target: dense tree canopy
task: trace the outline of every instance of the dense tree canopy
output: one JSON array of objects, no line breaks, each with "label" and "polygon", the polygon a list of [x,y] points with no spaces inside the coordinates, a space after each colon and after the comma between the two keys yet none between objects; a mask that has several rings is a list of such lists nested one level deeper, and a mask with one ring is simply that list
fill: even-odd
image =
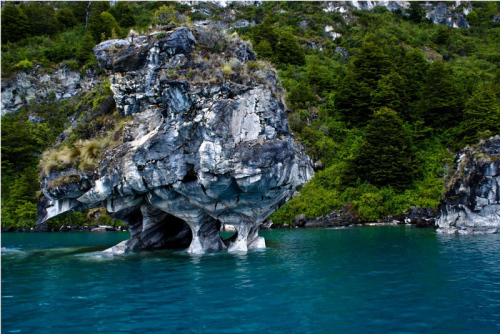
[{"label": "dense tree canopy", "polygon": [[500,133],[500,109],[495,92],[490,86],[478,85],[470,98],[465,105],[464,116],[464,141],[467,143],[475,143],[481,139],[486,139],[492,135]]},{"label": "dense tree canopy", "polygon": [[404,127],[402,121],[395,111],[383,106],[380,110],[374,112],[374,116],[365,129],[364,138],[360,146],[358,154],[354,157],[354,167],[358,175],[362,180],[378,186],[391,186],[399,190],[403,190],[409,187],[413,182],[415,175],[415,157],[410,140],[410,136]]},{"label": "dense tree canopy", "polygon": [[2,43],[15,42],[24,38],[28,36],[30,32],[30,28],[28,18],[25,13],[16,6],[11,3],[6,3],[2,10],[2,20],[1,24],[2,32]]}]

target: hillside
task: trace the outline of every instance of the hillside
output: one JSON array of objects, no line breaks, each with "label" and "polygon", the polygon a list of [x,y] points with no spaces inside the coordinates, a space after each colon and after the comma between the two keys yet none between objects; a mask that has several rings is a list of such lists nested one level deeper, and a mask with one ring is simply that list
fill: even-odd
[{"label": "hillside", "polygon": [[[270,217],[276,223],[289,223],[299,213],[312,218],[343,208],[365,221],[373,221],[415,206],[436,208],[444,190],[444,180],[456,152],[466,146],[500,133],[500,2],[444,3],[405,3],[391,7],[386,3],[367,2],[362,6],[347,2],[297,2],[229,3],[222,7],[218,3],[164,2],[118,2],[112,7],[105,2],[33,2],[4,4],[2,13],[2,226],[32,227],[37,217],[36,204],[38,196],[40,171],[61,168],[70,160],[47,158],[53,152],[80,152],[78,169],[93,168],[96,150],[104,150],[103,139],[112,137],[129,118],[117,110],[110,88],[92,51],[95,45],[108,39],[133,38],[156,31],[168,31],[179,26],[208,27],[211,33],[205,42],[213,52],[223,55],[232,38],[248,41],[260,61],[250,63],[253,69],[275,67],[285,92],[288,122],[296,140],[304,144],[316,170],[315,178],[299,190],[299,194]],[[101,211],[75,213],[57,218],[51,224],[86,224],[97,218],[101,223],[110,223],[112,219]],[[203,76],[205,69],[197,69],[200,73],[184,73],[179,67],[166,74],[172,78],[199,76],[201,81],[215,79]],[[54,89],[50,89],[51,80],[63,81],[74,77],[74,85],[69,88],[54,82]],[[226,78],[231,76],[232,67],[220,62],[216,64]]]}]

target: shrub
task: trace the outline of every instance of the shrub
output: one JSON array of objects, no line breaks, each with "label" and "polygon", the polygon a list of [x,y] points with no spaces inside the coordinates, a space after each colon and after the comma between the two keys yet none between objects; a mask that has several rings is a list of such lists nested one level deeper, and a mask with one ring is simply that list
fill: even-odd
[{"label": "shrub", "polygon": [[236,72],[240,72],[242,69],[242,63],[236,58],[231,58],[229,62],[229,64],[232,70]]},{"label": "shrub", "polygon": [[223,49],[227,42],[227,36],[224,30],[219,27],[211,26],[211,27],[200,32],[199,36],[199,40],[200,44],[204,45],[213,52],[217,52]]},{"label": "shrub", "polygon": [[65,61],[63,64],[69,69],[74,71],[80,68],[80,65],[77,60],[73,59],[72,59]]},{"label": "shrub", "polygon": [[222,67],[222,72],[224,76],[224,77],[228,77],[234,74],[235,74],[230,63],[224,63]]},{"label": "shrub", "polygon": [[16,67],[25,71],[31,70],[33,67],[33,62],[32,62],[27,59],[21,61],[16,64]]},{"label": "shrub", "polygon": [[248,69],[251,70],[255,70],[262,69],[266,66],[265,65],[257,61],[251,61],[246,64]]},{"label": "shrub", "polygon": [[164,26],[169,24],[170,23],[178,24],[176,17],[176,12],[174,7],[173,6],[169,6],[163,5],[153,13],[153,23],[157,26]]},{"label": "shrub", "polygon": [[88,140],[90,141],[81,142],[81,150],[80,148],[81,155],[84,159],[91,160],[98,158],[101,148],[101,146],[99,142],[95,140]]}]

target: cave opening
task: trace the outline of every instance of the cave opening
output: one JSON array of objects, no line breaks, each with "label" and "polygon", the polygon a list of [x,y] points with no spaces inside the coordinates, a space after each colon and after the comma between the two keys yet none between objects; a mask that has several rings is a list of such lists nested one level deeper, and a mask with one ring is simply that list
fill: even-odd
[{"label": "cave opening", "polygon": [[235,241],[238,235],[238,233],[236,229],[235,229],[233,225],[223,224],[221,228],[219,233],[221,239],[227,247],[230,243]]},{"label": "cave opening", "polygon": [[194,169],[194,165],[192,164],[187,163],[186,166],[188,170],[187,171],[184,177],[181,182],[183,183],[187,183],[192,182],[197,180],[197,174],[195,170]]},{"label": "cave opening", "polygon": [[162,226],[161,235],[162,233],[161,249],[171,249],[175,250],[188,248],[193,238],[191,229],[187,223],[183,220],[179,218],[172,215],[168,214],[161,225]]}]

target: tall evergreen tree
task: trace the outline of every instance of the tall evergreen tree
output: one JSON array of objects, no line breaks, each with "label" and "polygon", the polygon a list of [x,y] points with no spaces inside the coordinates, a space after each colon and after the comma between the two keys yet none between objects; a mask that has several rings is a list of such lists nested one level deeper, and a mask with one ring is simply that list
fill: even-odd
[{"label": "tall evergreen tree", "polygon": [[107,12],[102,12],[97,15],[92,14],[89,25],[89,29],[93,37],[94,41],[101,42],[103,38],[111,38],[113,30],[118,33],[119,27],[115,19],[112,15]]},{"label": "tall evergreen tree", "polygon": [[472,144],[477,143],[479,139],[486,139],[481,137],[483,133],[492,135],[500,133],[500,110],[494,90],[481,84],[476,89],[465,105],[463,126],[464,141],[468,144]]},{"label": "tall evergreen tree", "polygon": [[305,64],[305,55],[303,50],[300,46],[296,38],[292,33],[287,31],[283,33],[280,37],[277,45],[276,46],[276,53],[277,61],[282,64],[287,64],[298,65],[300,66]]},{"label": "tall evergreen tree", "polygon": [[261,23],[263,24],[256,25],[252,31],[252,41],[254,45],[258,45],[264,40],[268,41],[274,52],[277,43],[278,45],[279,36],[268,17]]},{"label": "tall evergreen tree", "polygon": [[426,12],[424,7],[417,1],[410,1],[410,6],[408,10],[410,20],[416,23],[420,23],[424,20],[426,16]]},{"label": "tall evergreen tree", "polygon": [[54,17],[58,25],[59,30],[63,30],[66,28],[71,28],[77,24],[77,20],[74,15],[70,8],[62,8],[55,12]]},{"label": "tall evergreen tree", "polygon": [[263,40],[258,44],[256,45],[254,49],[258,56],[263,59],[272,60],[274,53],[269,41],[265,40]]},{"label": "tall evergreen tree", "polygon": [[82,64],[86,64],[85,63],[92,55],[93,48],[95,44],[90,33],[86,32],[83,37],[80,47],[77,52],[76,57],[79,61]]},{"label": "tall evergreen tree", "polygon": [[373,118],[367,126],[365,130],[365,134],[358,153],[354,160],[354,168],[358,176],[362,180],[378,186],[385,186],[390,185],[397,190],[401,191],[407,188],[412,184],[416,173],[414,168],[415,156],[411,144],[409,135],[406,131],[401,120],[395,111],[384,107],[375,112]]},{"label": "tall evergreen tree", "polygon": [[354,126],[365,126],[369,121],[373,113],[371,102],[372,94],[376,89],[379,81],[382,77],[390,72],[391,64],[387,55],[385,54],[382,46],[367,39],[363,44],[359,53],[353,61],[353,66],[340,85],[336,99],[336,108],[340,111],[343,116],[345,121],[350,123]]},{"label": "tall evergreen tree", "polygon": [[394,110],[404,119],[409,119],[408,110],[409,99],[406,90],[406,83],[405,78],[394,71],[379,80],[376,90],[372,92],[372,109],[377,110],[384,106]]},{"label": "tall evergreen tree", "polygon": [[73,13],[74,16],[79,23],[85,24],[87,16],[87,12],[89,4],[89,1],[76,1],[74,2],[69,2],[69,7]]},{"label": "tall evergreen tree", "polygon": [[123,1],[119,1],[116,5],[109,10],[109,13],[113,15],[119,24],[120,26],[125,27],[127,28],[132,26],[135,25],[135,21],[133,9],[129,3]]},{"label": "tall evergreen tree", "polygon": [[405,77],[405,85],[407,93],[411,103],[413,103],[422,100],[422,89],[424,85],[429,65],[423,54],[421,50],[416,49],[409,51],[404,55],[401,68],[399,72]]},{"label": "tall evergreen tree", "polygon": [[26,2],[21,4],[21,9],[27,16],[30,28],[30,35],[53,35],[58,32],[58,25],[54,17],[54,8],[51,4],[40,1],[33,1],[31,2]]},{"label": "tall evergreen tree", "polygon": [[28,19],[25,13],[16,6],[11,3],[7,2],[3,8],[1,14],[1,39],[2,43],[12,42],[16,42],[26,37],[30,34],[30,27]]},{"label": "tall evergreen tree", "polygon": [[465,89],[457,80],[450,69],[441,61],[434,61],[430,67],[426,76],[426,81],[424,89],[424,95],[425,97],[423,117],[427,125],[429,125],[434,128],[446,128],[452,126],[458,125],[462,120],[465,97]]}]

